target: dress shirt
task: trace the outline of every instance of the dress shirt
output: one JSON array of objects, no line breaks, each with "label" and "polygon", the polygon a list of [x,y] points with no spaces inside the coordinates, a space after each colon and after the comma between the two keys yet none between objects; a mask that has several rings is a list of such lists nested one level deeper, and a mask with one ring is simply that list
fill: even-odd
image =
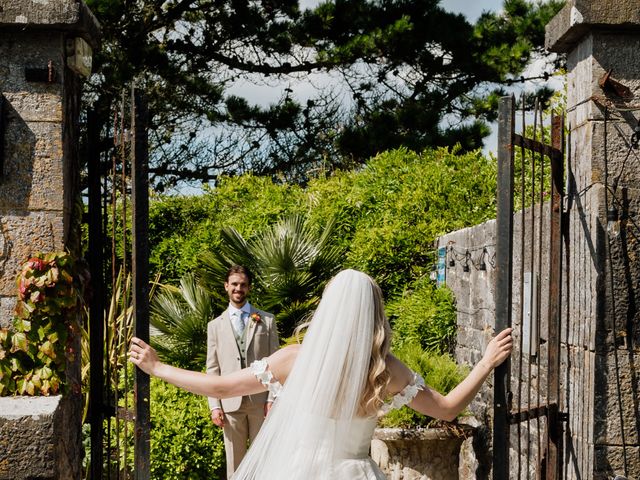
[{"label": "dress shirt", "polygon": [[246,329],[248,319],[250,315],[251,311],[251,306],[248,301],[239,309],[230,303],[228,308],[230,317],[237,316],[241,318],[244,324],[244,328]]}]

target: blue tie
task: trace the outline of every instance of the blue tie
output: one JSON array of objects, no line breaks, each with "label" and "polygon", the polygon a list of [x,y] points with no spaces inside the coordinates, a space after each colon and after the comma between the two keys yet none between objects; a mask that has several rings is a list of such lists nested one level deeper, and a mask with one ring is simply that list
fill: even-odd
[{"label": "blue tie", "polygon": [[234,314],[234,327],[237,333],[240,335],[242,334],[245,328],[245,323],[243,318],[244,314],[244,312],[240,311],[236,311]]}]

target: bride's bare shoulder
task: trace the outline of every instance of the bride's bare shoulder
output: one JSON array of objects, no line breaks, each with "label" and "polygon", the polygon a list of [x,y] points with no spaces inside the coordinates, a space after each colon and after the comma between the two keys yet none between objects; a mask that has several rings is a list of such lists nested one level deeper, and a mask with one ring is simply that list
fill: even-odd
[{"label": "bride's bare shoulder", "polygon": [[278,350],[269,357],[269,365],[275,377],[282,383],[284,383],[296,360],[301,345],[297,344],[286,346]]},{"label": "bride's bare shoulder", "polygon": [[387,388],[389,393],[394,394],[402,390],[412,379],[412,374],[410,369],[401,361],[392,354],[388,354],[386,358],[386,366],[390,376],[390,380]]},{"label": "bride's bare shoulder", "polygon": [[302,344],[291,344],[281,348],[271,356],[276,356],[276,355],[280,358],[287,359],[291,359],[295,360]]}]

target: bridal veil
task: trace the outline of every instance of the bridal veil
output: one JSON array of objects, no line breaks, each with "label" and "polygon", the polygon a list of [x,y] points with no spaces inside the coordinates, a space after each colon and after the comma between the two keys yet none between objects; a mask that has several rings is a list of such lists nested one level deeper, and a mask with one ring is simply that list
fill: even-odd
[{"label": "bridal veil", "polygon": [[344,457],[352,423],[357,417],[371,359],[375,311],[374,286],[371,279],[361,271],[345,270],[336,275],[326,288],[306,334],[292,371],[257,437],[232,480],[306,480],[335,479],[333,473],[336,466]]}]

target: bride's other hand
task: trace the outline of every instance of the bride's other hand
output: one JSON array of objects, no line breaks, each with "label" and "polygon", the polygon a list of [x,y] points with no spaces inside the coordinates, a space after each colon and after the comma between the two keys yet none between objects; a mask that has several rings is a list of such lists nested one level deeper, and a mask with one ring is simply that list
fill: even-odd
[{"label": "bride's other hand", "polygon": [[512,332],[512,328],[506,328],[496,335],[489,343],[485,351],[482,361],[487,363],[491,368],[495,368],[506,360],[510,356],[513,346],[513,342],[511,334]]},{"label": "bride's other hand", "polygon": [[154,370],[160,363],[156,351],[152,347],[142,340],[136,337],[133,337],[131,343],[129,354],[129,360],[146,373],[150,375],[154,375]]}]

